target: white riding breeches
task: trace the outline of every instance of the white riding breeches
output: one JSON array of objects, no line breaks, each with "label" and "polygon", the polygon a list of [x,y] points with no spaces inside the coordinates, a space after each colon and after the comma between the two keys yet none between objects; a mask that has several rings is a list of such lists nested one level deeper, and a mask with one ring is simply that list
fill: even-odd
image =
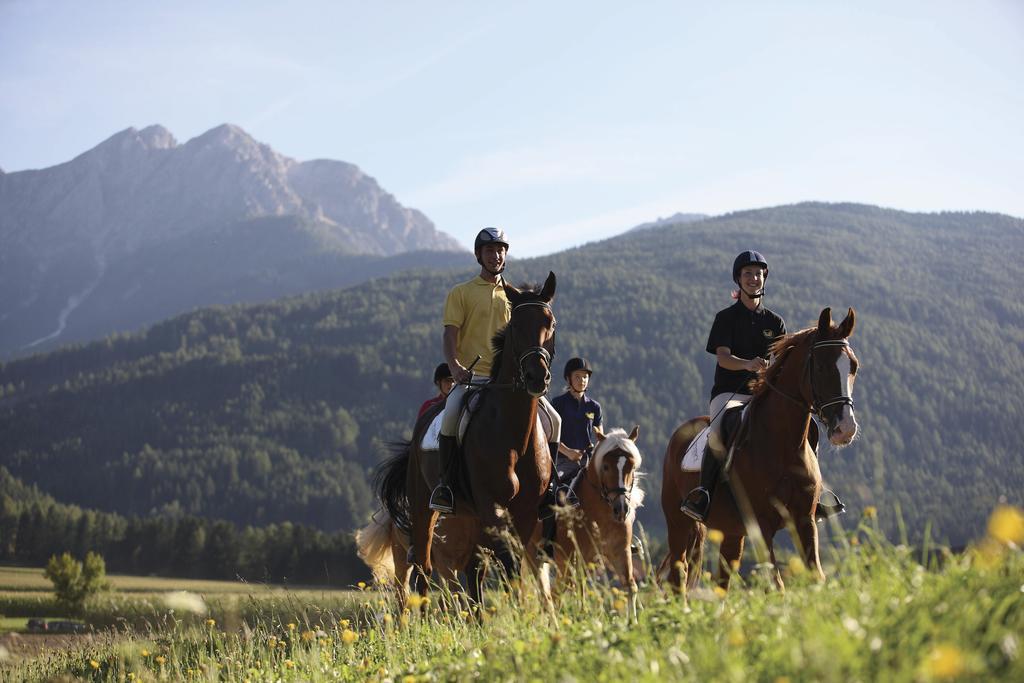
[{"label": "white riding breeches", "polygon": [[[452,437],[456,436],[461,407],[467,386],[462,384],[457,384],[449,394],[446,400],[440,431],[442,435]],[[546,396],[542,396],[538,401],[538,410],[543,412],[546,417],[545,422],[550,424],[551,432],[549,441],[556,443],[560,441],[562,419],[558,413],[548,400]],[[488,377],[473,374],[472,384],[485,384],[489,381]]]},{"label": "white riding breeches", "polygon": [[708,434],[709,447],[720,457],[724,457],[726,448],[721,435],[721,423],[727,409],[734,406],[746,404],[752,399],[752,395],[724,392],[715,396],[711,401],[709,408],[709,414],[711,418],[710,428]]}]

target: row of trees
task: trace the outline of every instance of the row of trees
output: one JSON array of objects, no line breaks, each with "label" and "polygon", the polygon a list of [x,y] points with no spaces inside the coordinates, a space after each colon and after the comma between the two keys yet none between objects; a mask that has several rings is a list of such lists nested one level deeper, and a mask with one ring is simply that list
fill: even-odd
[{"label": "row of trees", "polygon": [[228,521],[169,514],[147,517],[127,517],[61,504],[14,479],[7,471],[0,467],[0,562],[41,565],[54,555],[66,552],[80,558],[93,551],[105,558],[108,570],[124,573],[199,578],[348,586],[367,576],[367,570],[356,556],[351,534],[343,532],[328,533],[303,525],[289,523],[241,528]]}]

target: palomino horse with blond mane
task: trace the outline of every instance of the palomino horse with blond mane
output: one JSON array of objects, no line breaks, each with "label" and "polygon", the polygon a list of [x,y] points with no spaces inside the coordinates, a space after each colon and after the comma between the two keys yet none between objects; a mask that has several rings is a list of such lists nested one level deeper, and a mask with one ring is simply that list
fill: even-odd
[{"label": "palomino horse with blond mane", "polygon": [[[512,310],[508,325],[494,338],[495,357],[492,366],[491,383],[483,386],[480,402],[462,440],[462,454],[457,472],[456,515],[478,518],[480,531],[469,547],[483,546],[493,551],[510,577],[518,573],[518,563],[513,551],[503,539],[490,531],[510,529],[526,543],[538,522],[541,501],[547,489],[552,468],[546,437],[538,423],[538,399],[546,393],[551,380],[550,363],[554,351],[555,321],[551,305],[557,280],[551,272],[540,291],[504,286]],[[439,514],[428,507],[431,489],[436,480],[437,459],[425,457],[420,442],[436,409],[418,421],[410,445],[382,466],[380,476],[388,484],[378,491],[383,507],[401,528],[410,528],[417,591],[425,597],[433,567],[432,543]],[[470,599],[479,606],[486,565],[477,552],[472,554],[467,569]],[[548,566],[540,567],[541,589],[549,596]]]},{"label": "palomino horse with blond mane", "polygon": [[817,326],[781,338],[772,344],[773,363],[760,373],[747,408],[746,421],[726,463],[727,472],[712,502],[705,525],[694,521],[679,510],[684,495],[699,484],[699,473],[681,469],[685,454],[709,422],[709,417],[699,417],[682,424],[671,437],[664,460],[662,503],[668,527],[669,553],[666,559],[669,582],[684,591],[696,584],[703,562],[703,546],[707,528],[718,529],[725,535],[720,547],[720,583],[724,588],[741,557],[745,536],[751,535],[759,552],[767,551],[767,557],[759,557],[759,562],[771,561],[775,583],[782,588],[782,578],[775,566],[774,536],[784,525],[793,524],[806,566],[824,580],[820,562],[815,514],[823,485],[815,451],[807,441],[813,427],[810,415],[815,414],[827,425],[829,442],[838,448],[850,444],[857,432],[852,393],[859,362],[848,341],[854,329],[855,315],[852,307],[840,325],[833,324],[829,307],[822,311]]}]

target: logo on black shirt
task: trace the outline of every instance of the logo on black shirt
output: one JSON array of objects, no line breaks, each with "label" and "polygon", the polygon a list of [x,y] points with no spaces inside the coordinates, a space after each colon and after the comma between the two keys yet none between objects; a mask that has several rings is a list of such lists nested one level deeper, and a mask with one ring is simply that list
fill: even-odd
[{"label": "logo on black shirt", "polygon": [[769,329],[764,329],[763,328],[762,333],[765,338],[771,339],[774,335],[774,334],[773,330]]}]

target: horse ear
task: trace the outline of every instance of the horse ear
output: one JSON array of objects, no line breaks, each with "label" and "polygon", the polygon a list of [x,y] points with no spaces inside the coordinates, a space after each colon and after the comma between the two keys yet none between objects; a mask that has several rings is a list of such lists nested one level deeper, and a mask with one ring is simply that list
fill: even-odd
[{"label": "horse ear", "polygon": [[515,299],[519,297],[521,293],[520,290],[511,285],[504,283],[503,286],[506,296],[510,302],[514,302]]},{"label": "horse ear", "polygon": [[628,437],[632,441],[636,442],[639,434],[639,425],[635,425],[633,429],[630,433]]},{"label": "horse ear", "polygon": [[832,327],[831,307],[827,307],[820,313],[818,324],[818,330],[819,338],[829,332]]},{"label": "horse ear", "polygon": [[549,303],[554,297],[556,286],[556,278],[553,272],[549,271],[549,274],[539,295],[542,301]]},{"label": "horse ear", "polygon": [[854,309],[850,307],[845,318],[839,326],[837,331],[838,335],[838,338],[843,339],[849,338],[852,334],[855,326],[855,314]]},{"label": "horse ear", "polygon": [[594,425],[593,428],[594,433],[598,441],[599,442],[603,441],[606,437],[600,426]]}]

